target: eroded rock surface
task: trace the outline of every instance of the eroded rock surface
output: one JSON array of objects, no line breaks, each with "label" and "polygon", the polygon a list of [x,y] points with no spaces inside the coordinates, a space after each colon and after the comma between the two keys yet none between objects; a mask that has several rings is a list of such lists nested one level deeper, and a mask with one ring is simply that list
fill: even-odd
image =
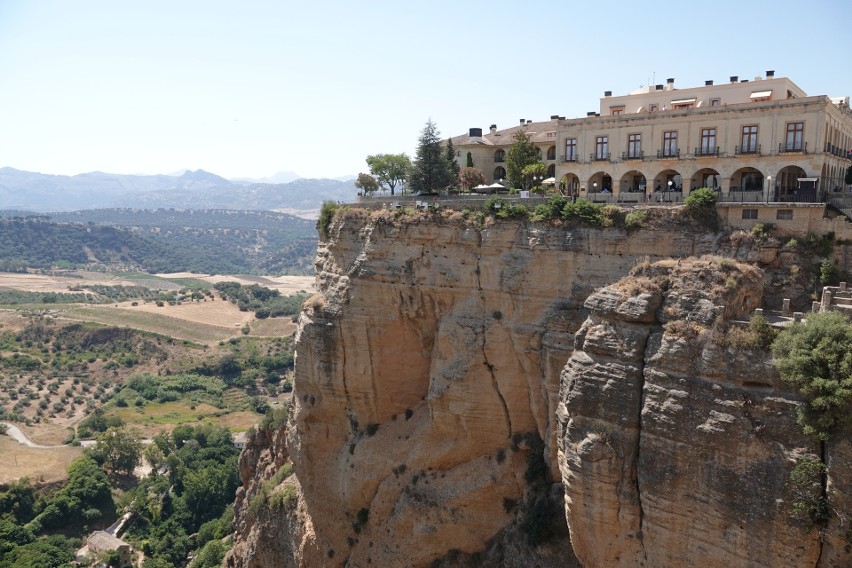
[{"label": "eroded rock surface", "polygon": [[[790,501],[782,489],[794,452],[816,451],[792,422],[796,398],[781,388],[766,359],[731,351],[687,334],[760,306],[764,284],[759,270],[720,269],[717,260],[706,260],[706,291],[698,275],[679,280],[676,260],[660,266],[651,261],[720,252],[719,236],[691,228],[637,232],[516,222],[478,223],[443,217],[395,219],[355,212],[338,218],[317,257],[318,295],[305,305],[297,343],[295,399],[284,447],[274,444],[257,454],[237,509],[237,546],[228,561],[230,566],[382,566],[409,567],[474,565],[564,567],[649,566],[792,566],[815,559],[820,549],[814,530],[785,520]],[[249,498],[288,456],[293,462],[299,497],[277,513],[250,515]],[[565,514],[550,515],[550,503],[565,501]],[[632,280],[611,286],[638,264]]]}]

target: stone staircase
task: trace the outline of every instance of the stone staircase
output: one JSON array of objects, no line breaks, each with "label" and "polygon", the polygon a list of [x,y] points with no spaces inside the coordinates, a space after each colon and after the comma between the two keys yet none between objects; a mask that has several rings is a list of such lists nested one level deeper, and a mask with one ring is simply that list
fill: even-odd
[{"label": "stone staircase", "polygon": [[852,289],[848,288],[846,282],[842,282],[837,286],[826,286],[823,290],[822,298],[820,302],[814,302],[813,310],[815,312],[840,311],[852,317]]}]

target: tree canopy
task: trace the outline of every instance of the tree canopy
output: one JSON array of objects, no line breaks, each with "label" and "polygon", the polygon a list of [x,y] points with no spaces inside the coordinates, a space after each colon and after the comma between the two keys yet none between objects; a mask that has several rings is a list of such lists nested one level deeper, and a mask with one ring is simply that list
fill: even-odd
[{"label": "tree canopy", "polygon": [[134,433],[124,428],[111,427],[98,437],[97,444],[93,451],[94,458],[102,462],[106,468],[115,473],[131,474],[140,461],[142,448],[141,444]]},{"label": "tree canopy", "polygon": [[466,167],[461,170],[459,178],[461,184],[468,192],[478,185],[482,185],[485,183],[486,179],[485,175],[479,170],[473,167]]},{"label": "tree canopy", "polygon": [[849,422],[852,397],[852,324],[843,314],[835,312],[808,315],[806,322],[794,324],[781,332],[772,345],[774,362],[783,380],[793,385],[807,398],[807,402],[798,410],[798,422],[806,434],[825,441],[834,429]]},{"label": "tree canopy", "polygon": [[513,187],[524,187],[527,180],[524,175],[524,169],[525,167],[539,163],[538,155],[538,151],[535,147],[530,136],[521,129],[513,137],[513,141],[506,154],[507,176]]},{"label": "tree canopy", "polygon": [[409,188],[416,193],[435,193],[444,190],[453,184],[453,174],[445,153],[442,148],[436,124],[429,119],[426,124],[420,136],[415,158],[409,173],[408,182]]},{"label": "tree canopy", "polygon": [[451,138],[447,140],[446,151],[446,155],[452,179],[452,182],[449,187],[457,189],[460,182],[459,175],[460,177],[460,166],[456,159],[456,153]]},{"label": "tree canopy", "polygon": [[372,175],[368,174],[362,172],[358,174],[357,178],[354,184],[356,188],[361,189],[364,193],[366,195],[375,191],[380,187],[377,181]]},{"label": "tree canopy", "polygon": [[[411,166],[411,162],[409,158],[404,152],[400,154],[383,154],[369,155],[366,160],[371,172],[378,184],[383,189],[389,189],[391,194],[394,195],[396,186],[405,180]],[[359,187],[356,182],[356,187]]]}]

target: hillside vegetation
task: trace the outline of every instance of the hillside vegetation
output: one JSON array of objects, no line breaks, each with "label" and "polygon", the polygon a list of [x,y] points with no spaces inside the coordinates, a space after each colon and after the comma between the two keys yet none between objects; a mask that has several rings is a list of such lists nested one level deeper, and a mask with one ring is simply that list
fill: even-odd
[{"label": "hillside vegetation", "polygon": [[310,274],[317,240],[313,222],[280,213],[249,211],[185,211],[161,210],[147,211],[126,209],[78,212],[58,215],[54,218],[46,216],[15,216],[0,220],[0,271],[20,271],[28,267],[41,269],[82,267],[144,270],[148,272],[195,272],[217,274]]}]

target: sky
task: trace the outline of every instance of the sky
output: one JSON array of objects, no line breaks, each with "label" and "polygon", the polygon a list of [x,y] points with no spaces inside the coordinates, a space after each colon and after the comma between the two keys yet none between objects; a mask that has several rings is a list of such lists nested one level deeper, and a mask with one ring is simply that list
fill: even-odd
[{"label": "sky", "polygon": [[545,120],[556,114],[574,119],[596,109],[605,89],[619,95],[673,77],[678,88],[701,86],[709,79],[725,83],[732,74],[751,79],[771,70],[792,80],[810,95],[852,96],[852,4],[849,0],[688,2],[441,0],[411,3],[401,1],[183,0],[0,0],[0,166],[63,176],[94,171],[127,174],[164,174],[201,169],[229,178],[265,178],[286,170],[308,178],[351,176],[368,169],[364,160],[370,154],[404,152],[413,157],[422,128],[430,118],[444,137],[462,134],[472,127],[511,127],[522,119]]}]

